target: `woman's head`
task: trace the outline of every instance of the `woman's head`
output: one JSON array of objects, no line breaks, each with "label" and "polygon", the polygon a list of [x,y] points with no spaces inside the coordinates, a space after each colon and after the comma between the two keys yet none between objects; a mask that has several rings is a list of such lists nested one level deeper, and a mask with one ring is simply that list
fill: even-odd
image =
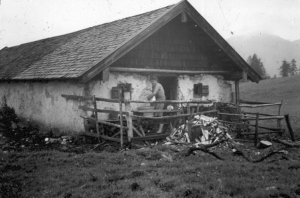
[{"label": "woman's head", "polygon": [[152,76],[151,75],[150,80],[152,84],[156,84],[158,82],[158,78],[156,76]]}]

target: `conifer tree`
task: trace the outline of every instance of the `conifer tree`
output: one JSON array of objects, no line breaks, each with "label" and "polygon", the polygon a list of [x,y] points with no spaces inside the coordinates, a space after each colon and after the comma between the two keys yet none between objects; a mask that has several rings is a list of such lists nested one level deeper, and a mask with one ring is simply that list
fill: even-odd
[{"label": "conifer tree", "polygon": [[295,58],[294,60],[293,58],[290,64],[289,73],[289,75],[293,75],[297,74],[298,70],[297,67]]},{"label": "conifer tree", "polygon": [[290,66],[290,65],[285,59],[284,61],[283,59],[282,64],[279,69],[281,71],[279,72],[282,77],[286,77],[289,76]]},{"label": "conifer tree", "polygon": [[269,77],[262,62],[261,63],[261,59],[255,54],[251,57],[250,55],[247,60],[247,61],[250,66],[264,79],[268,78]]}]

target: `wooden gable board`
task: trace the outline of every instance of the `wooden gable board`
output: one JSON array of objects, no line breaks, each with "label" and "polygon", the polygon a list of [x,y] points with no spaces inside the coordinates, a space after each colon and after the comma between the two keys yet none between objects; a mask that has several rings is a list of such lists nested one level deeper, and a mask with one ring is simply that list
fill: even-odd
[{"label": "wooden gable board", "polygon": [[187,11],[187,12],[192,19],[211,37],[225,53],[241,67],[250,77],[253,81],[258,82],[262,79],[244,60],[219,34],[199,13],[187,2],[186,3],[190,5],[186,7]]},{"label": "wooden gable board", "polygon": [[239,55],[219,34],[195,9],[191,4],[184,0],[173,6],[171,10],[169,10],[156,20],[147,27],[142,30],[132,37],[125,42],[114,51],[113,51],[104,58],[97,64],[89,70],[84,72],[81,79],[84,83],[85,82],[89,81],[99,73],[110,66],[110,65],[123,56],[143,41],[150,36],[167,23],[179,14],[186,12],[215,42],[232,60],[246,72],[253,81],[258,82],[262,79]]},{"label": "wooden gable board", "polygon": [[122,44],[119,48],[108,55],[100,62],[92,68],[84,73],[82,76],[82,82],[86,82],[90,80],[94,77],[100,72],[104,69],[108,67],[117,60],[123,56],[143,41],[154,33],[160,28],[175,17],[182,12],[185,6],[185,1],[182,1],[175,5],[174,5],[172,9],[163,14],[162,15],[159,19],[153,22],[146,28],[139,32],[131,38]]}]

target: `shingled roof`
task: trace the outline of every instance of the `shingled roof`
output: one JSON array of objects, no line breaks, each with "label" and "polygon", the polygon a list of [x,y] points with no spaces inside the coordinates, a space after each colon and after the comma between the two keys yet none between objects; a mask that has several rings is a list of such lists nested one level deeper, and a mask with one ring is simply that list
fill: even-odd
[{"label": "shingled roof", "polygon": [[191,15],[194,20],[198,21],[200,27],[206,28],[206,30],[220,47],[228,51],[230,57],[237,62],[253,81],[258,82],[261,78],[228,44],[203,18],[187,1],[182,1],[177,4],[166,7],[139,15],[92,27],[73,33],[41,40],[8,48],[3,48],[0,52],[0,80],[35,80],[42,79],[46,80],[55,79],[76,79],[80,78],[84,81],[88,81],[100,72],[125,54],[134,47],[177,15],[184,11]]}]

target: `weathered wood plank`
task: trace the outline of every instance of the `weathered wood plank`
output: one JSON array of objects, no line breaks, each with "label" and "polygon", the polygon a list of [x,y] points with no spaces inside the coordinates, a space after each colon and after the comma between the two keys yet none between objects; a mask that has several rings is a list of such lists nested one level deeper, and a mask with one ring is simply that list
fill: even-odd
[{"label": "weathered wood plank", "polygon": [[[236,116],[240,116],[241,117],[246,116],[247,118],[247,115],[240,114],[228,113],[223,113],[219,112],[219,115],[223,115]],[[249,117],[250,117],[250,116],[249,115]]]},{"label": "weathered wood plank", "polygon": [[134,132],[141,137],[144,137],[144,135],[139,132],[133,125],[132,127]]},{"label": "weathered wood plank", "polygon": [[281,105],[281,103],[274,103],[272,104],[266,104],[254,105],[242,104],[238,105],[241,107],[252,108],[265,107],[272,106]]},{"label": "weathered wood plank", "polygon": [[233,72],[227,71],[200,71],[194,70],[196,71],[184,70],[175,70],[157,69],[153,69],[135,68],[131,68],[115,67],[111,67],[110,70],[112,72],[122,72],[139,73],[159,73],[176,74],[194,74],[192,75],[201,74],[229,74]]},{"label": "weathered wood plank", "polygon": [[[260,128],[269,130],[279,132],[277,131],[282,131],[282,129],[278,128],[272,128],[260,126],[258,124],[258,128]],[[249,125],[249,126],[254,127],[256,127],[256,125],[250,124]]]},{"label": "weathered wood plank", "polygon": [[[121,126],[117,124],[112,123],[100,120],[98,120],[98,122],[95,118],[83,116],[79,116],[85,119],[88,119],[96,122],[97,121],[98,123],[107,125],[119,128],[121,128]],[[129,129],[127,127],[123,126],[123,129]]]},{"label": "weathered wood plank", "polygon": [[[284,116],[270,116],[266,117],[259,117],[258,121],[259,120],[265,120],[280,119],[284,119]],[[256,118],[241,118],[242,121],[245,121],[256,120]]]},{"label": "weathered wood plank", "polygon": [[[284,133],[284,131],[261,131],[257,133],[258,135],[260,134],[264,134],[279,133]],[[245,133],[241,133],[241,135],[255,135],[255,132],[243,132]]]},{"label": "weathered wood plank", "polygon": [[85,105],[81,105],[77,107],[80,109],[86,111],[98,112],[99,113],[109,113],[120,114],[122,113],[122,115],[127,115],[128,113],[129,112],[121,112],[117,110],[112,110],[98,109],[95,111],[95,109],[88,107]]},{"label": "weathered wood plank", "polygon": [[[62,94],[61,96],[67,99],[80,100],[91,100],[91,101],[93,100],[93,96],[84,96],[70,95]],[[95,97],[95,100],[98,101],[108,102],[119,103],[119,100],[113,99],[109,99],[105,98]]]},{"label": "weathered wood plank", "polygon": [[135,103],[163,103],[177,104],[184,103],[188,103],[205,104],[212,104],[213,102],[209,100],[202,101],[198,100],[186,100],[188,101],[180,100],[170,100],[158,101],[154,101],[138,100],[124,100],[124,102]]},{"label": "weathered wood plank", "polygon": [[166,110],[134,110],[131,112],[138,113],[158,113],[158,112],[162,113],[160,112],[165,113],[173,113],[182,112],[182,110],[170,110],[172,111]]},{"label": "weathered wood plank", "polygon": [[230,124],[240,125],[244,125],[244,123],[240,122],[234,122],[226,121],[218,119],[219,122]]},{"label": "weathered wood plank", "polygon": [[134,115],[132,115],[132,117],[146,119],[158,120],[171,119],[180,118],[193,116],[198,115],[210,113],[215,113],[219,111],[215,110],[209,110],[211,111],[207,111],[192,113],[183,114],[175,115],[168,116],[158,117],[149,117]]},{"label": "weathered wood plank", "polygon": [[240,103],[247,104],[255,105],[264,104],[272,104],[269,102],[263,102],[249,101],[244,100],[240,99]]},{"label": "weathered wood plank", "polygon": [[199,115],[203,115],[211,113],[218,113],[218,110],[209,110],[207,111],[201,111],[203,112],[199,111],[201,112],[196,112],[191,114],[192,116]]},{"label": "weathered wood plank", "polygon": [[97,97],[94,99],[97,101],[107,102],[118,103],[119,103],[119,100],[115,99],[110,99]]},{"label": "weathered wood plank", "polygon": [[80,100],[91,100],[92,102],[93,98],[92,96],[84,96],[70,95],[62,94],[61,96],[67,99]]},{"label": "weathered wood plank", "polygon": [[132,115],[132,117],[145,119],[152,120],[157,120],[172,119],[186,117],[190,116],[190,114],[183,114],[179,115],[170,116],[156,117],[149,117],[134,115]]},{"label": "weathered wood plank", "polygon": [[133,141],[139,141],[152,140],[159,139],[163,139],[169,136],[171,134],[157,134],[159,135],[154,135],[142,137],[134,137],[130,139]]},{"label": "weathered wood plank", "polygon": [[[259,113],[259,115],[268,116],[277,116],[280,114],[276,115],[278,114],[269,114]],[[247,114],[254,115],[257,113],[249,112],[244,112],[243,110],[242,114],[244,113]]]}]

